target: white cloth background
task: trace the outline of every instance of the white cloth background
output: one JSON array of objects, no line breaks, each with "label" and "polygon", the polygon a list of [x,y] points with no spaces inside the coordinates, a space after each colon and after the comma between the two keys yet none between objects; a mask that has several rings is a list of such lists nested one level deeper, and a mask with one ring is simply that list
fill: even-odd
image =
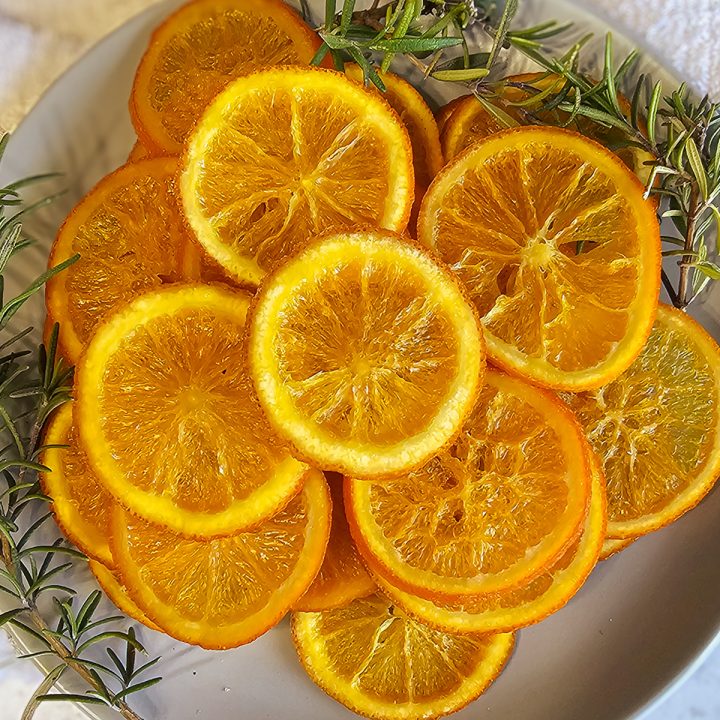
[{"label": "white cloth background", "polygon": [[[128,18],[159,0],[0,0],[0,128],[11,129],[19,122],[47,85],[92,44]],[[717,38],[717,28],[720,24],[720,0],[575,0],[606,18],[688,80],[694,89],[720,98],[720,43]],[[720,651],[716,651],[695,676],[647,720],[684,720],[720,717],[720,701],[716,693],[720,684]],[[15,661],[4,638],[0,633],[0,715],[3,720],[19,720],[25,700],[39,682],[39,675],[29,663]],[[78,720],[86,716],[74,708],[48,705],[36,715],[38,720]]]}]

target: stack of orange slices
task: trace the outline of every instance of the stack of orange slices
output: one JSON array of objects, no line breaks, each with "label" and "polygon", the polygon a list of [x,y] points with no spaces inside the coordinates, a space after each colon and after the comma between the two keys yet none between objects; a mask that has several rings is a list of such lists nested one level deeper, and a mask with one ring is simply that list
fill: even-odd
[{"label": "stack of orange slices", "polygon": [[[321,41],[282,0],[194,0],[156,30],[132,88],[131,113],[138,137],[126,165],[101,181],[70,214],[52,249],[52,265],[79,252],[81,260],[48,284],[48,321],[60,323],[60,351],[77,366],[73,402],[56,413],[48,432],[43,483],[62,531],[91,558],[91,569],[110,598],[129,615],[155,630],[206,648],[225,649],[252,641],[292,610],[292,635],[302,664],[319,687],[355,712],[382,720],[439,717],[476,699],[499,674],[513,650],[514,632],[560,609],[578,592],[598,561],[679,517],[702,499],[720,474],[720,352],[706,332],[682,313],[658,304],[661,254],[658,221],[640,180],[648,158],[612,154],[603,135],[562,129],[562,118],[547,116],[548,125],[524,127],[517,103],[557,82],[550,75],[511,78],[494,115],[472,95],[455,101],[434,117],[416,88],[386,72],[387,95],[363,86],[361,70],[350,63],[344,73],[308,66]],[[508,130],[495,118],[507,117],[518,126]]]}]

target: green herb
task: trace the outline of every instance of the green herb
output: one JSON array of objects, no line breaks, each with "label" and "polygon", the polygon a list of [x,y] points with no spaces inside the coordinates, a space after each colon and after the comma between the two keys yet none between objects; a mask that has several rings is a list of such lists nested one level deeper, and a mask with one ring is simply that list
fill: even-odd
[{"label": "green herb", "polygon": [[[8,324],[13,315],[51,277],[77,260],[77,256],[43,274],[18,296],[9,300],[4,297],[4,271],[18,253],[32,242],[23,234],[22,223],[25,216],[52,201],[54,195],[31,205],[23,205],[22,189],[52,176],[41,176],[16,182],[0,189],[0,361],[0,421],[8,442],[0,451],[0,594],[11,597],[14,607],[0,614],[0,627],[6,625],[27,636],[40,650],[24,657],[47,657],[53,666],[33,695],[23,715],[23,720],[30,720],[42,702],[69,700],[80,703],[106,705],[115,709],[127,720],[141,720],[126,703],[127,696],[158,682],[159,678],[143,680],[142,676],[156,663],[156,658],[139,666],[136,661],[137,653],[145,653],[132,628],[124,632],[117,623],[126,619],[119,616],[99,617],[97,613],[102,594],[98,589],[80,601],[74,589],[61,584],[61,577],[76,563],[88,560],[61,538],[48,545],[37,541],[38,533],[52,516],[38,480],[38,473],[47,470],[40,463],[43,431],[53,411],[69,400],[73,370],[57,354],[58,325],[54,327],[48,345],[39,346],[35,363],[29,362],[32,353],[21,346],[33,328],[9,335]],[[74,672],[88,684],[87,694],[72,695],[52,691],[67,672]],[[57,622],[51,626],[38,608],[40,600],[50,600],[57,614]],[[104,665],[87,658],[88,649],[104,646],[109,662]],[[110,642],[121,643],[123,659],[112,649]],[[7,144],[8,135],[0,139],[0,160]]]}]

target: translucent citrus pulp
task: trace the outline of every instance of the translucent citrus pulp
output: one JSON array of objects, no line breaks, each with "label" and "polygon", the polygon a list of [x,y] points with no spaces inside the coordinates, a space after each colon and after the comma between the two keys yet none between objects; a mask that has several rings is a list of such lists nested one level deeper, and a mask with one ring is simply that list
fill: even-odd
[{"label": "translucent citrus pulp", "polygon": [[332,524],[326,554],[319,572],[310,588],[294,606],[293,610],[315,612],[344,606],[356,599],[375,593],[376,585],[366,570],[360,559],[350,534],[345,514],[342,489],[342,477],[334,473],[328,473],[326,478],[329,486],[332,500]]},{"label": "translucent citrus pulp", "polygon": [[465,284],[481,316],[490,357],[497,364],[540,385],[574,391],[599,387],[624,372],[642,349],[655,317],[660,279],[660,250],[659,227],[653,206],[643,198],[643,185],[614,155],[596,143],[570,131],[547,127],[525,127],[501,132],[474,145],[444,169],[432,185],[423,202],[418,225],[418,239],[438,252]]},{"label": "translucent citrus pulp", "polygon": [[600,560],[606,560],[625,549],[634,543],[637,538],[624,538],[626,539],[612,538],[609,537],[605,539],[600,555]]},{"label": "translucent citrus pulp", "polygon": [[148,618],[137,606],[128,593],[126,589],[111,570],[101,563],[92,560],[88,563],[90,569],[101,588],[108,597],[123,613],[155,631],[162,632],[159,627]]},{"label": "translucent citrus pulp", "polygon": [[49,266],[55,266],[79,252],[81,258],[65,271],[52,278],[47,285],[46,302],[51,319],[60,323],[60,349],[70,362],[74,363],[100,322],[116,309],[142,293],[169,282],[182,280],[181,258],[184,246],[190,241],[178,204],[175,178],[178,167],[175,158],[159,158],[126,165],[105,178],[76,206],[63,225],[51,251]]},{"label": "translucent citrus pulp", "polygon": [[473,634],[512,631],[538,622],[562,608],[577,592],[595,567],[605,538],[607,519],[604,479],[594,459],[592,465],[593,473],[590,507],[581,538],[544,572],[529,583],[508,590],[471,597],[459,603],[436,603],[399,590],[381,578],[377,580],[381,590],[407,613],[426,624],[448,632]]},{"label": "translucent citrus pulp", "polygon": [[299,491],[307,466],[293,458],[269,426],[256,399],[246,365],[245,317],[249,304],[248,296],[214,286],[190,285],[164,289],[143,295],[100,326],[78,366],[76,386],[76,417],[83,445],[94,472],[117,500],[138,515],[187,534],[201,537],[218,536],[251,527],[278,511]]},{"label": "translucent citrus pulp", "polygon": [[331,501],[322,473],[314,470],[308,474],[303,490],[282,510],[255,529],[224,538],[208,540],[193,540],[135,517],[116,506],[112,521],[113,549],[122,582],[139,608],[164,631],[179,640],[211,649],[225,649],[250,642],[278,623],[288,610],[307,589],[319,570],[328,540],[331,518]]},{"label": "translucent citrus pulp", "polygon": [[417,246],[387,231],[333,233],[306,248],[273,274],[262,286],[255,302],[249,329],[250,368],[263,408],[278,433],[292,442],[299,452],[320,467],[363,477],[387,476],[422,464],[453,438],[472,407],[484,371],[485,359],[483,337],[474,311],[451,274]]},{"label": "translucent citrus pulp", "polygon": [[230,81],[264,67],[277,65],[308,64],[320,46],[320,39],[286,3],[280,0],[195,0],[171,15],[155,32],[137,71],[130,102],[131,115],[139,137],[146,146],[161,152],[177,154],[207,106]]},{"label": "translucent citrus pulp", "polygon": [[71,404],[66,404],[56,413],[45,434],[44,445],[48,446],[41,456],[41,463],[52,471],[40,474],[43,490],[52,500],[52,509],[58,524],[65,534],[81,551],[105,565],[112,566],[113,560],[108,539],[108,527],[113,498],[98,481],[88,464],[85,454],[78,441],[77,431],[73,426]]},{"label": "translucent citrus pulp", "polygon": [[608,534],[616,538],[631,538],[665,526],[693,507],[710,491],[720,474],[720,351],[714,340],[690,316],[662,304],[647,345],[632,366],[615,381],[593,392],[563,395],[585,429],[589,440],[603,464],[607,482],[609,519]]},{"label": "translucent citrus pulp", "polygon": [[413,201],[412,152],[409,137],[398,116],[382,98],[335,72],[312,68],[285,67],[261,72],[234,82],[212,103],[188,142],[180,187],[187,219],[209,255],[238,279],[255,284],[320,232],[366,224],[396,230],[405,230]]},{"label": "translucent citrus pulp", "polygon": [[309,675],[325,692],[354,712],[376,720],[418,720],[434,718],[457,711],[481,695],[498,675],[509,658],[514,642],[513,634],[478,636],[451,635],[428,627],[415,621],[378,594],[355,602],[343,608],[316,613],[292,613],[292,632],[299,658]]},{"label": "translucent citrus pulp", "polygon": [[[378,73],[387,89],[380,95],[396,112],[408,131],[412,148],[416,183],[424,192],[444,165],[437,124],[431,110],[419,92],[408,82],[395,73]],[[353,81],[362,83],[364,79],[363,71],[356,63],[345,64],[345,72]]]},{"label": "translucent citrus pulp", "polygon": [[[530,73],[508,77],[499,97],[491,101],[503,115],[509,116],[510,120],[521,125],[529,124],[528,113],[532,113],[545,124],[565,127],[570,117],[569,113],[558,110],[543,111],[540,107],[561,93],[565,85],[564,79],[559,76],[545,73]],[[467,95],[446,110],[442,139],[443,154],[448,162],[479,140],[506,129],[507,125],[491,113],[489,109],[473,95]],[[569,127],[607,147],[613,147],[629,140],[628,136],[622,129],[607,127],[578,115]],[[649,177],[653,155],[636,147],[620,147],[613,152],[645,182]],[[626,118],[631,117],[631,106],[627,99],[619,93],[618,102]],[[568,95],[568,102],[572,102],[572,95]]]},{"label": "translucent citrus pulp", "polygon": [[496,370],[489,370],[474,409],[454,443],[416,471],[379,482],[346,478],[345,499],[351,532],[362,555],[372,570],[396,587],[431,600],[446,599],[459,602],[462,597],[504,590],[530,581],[548,569],[576,542],[586,521],[590,492],[587,444],[575,419],[554,395]]},{"label": "translucent citrus pulp", "polygon": [[128,163],[137,162],[144,159],[148,158],[150,155],[149,151],[142,144],[138,139],[133,146],[127,160]]}]

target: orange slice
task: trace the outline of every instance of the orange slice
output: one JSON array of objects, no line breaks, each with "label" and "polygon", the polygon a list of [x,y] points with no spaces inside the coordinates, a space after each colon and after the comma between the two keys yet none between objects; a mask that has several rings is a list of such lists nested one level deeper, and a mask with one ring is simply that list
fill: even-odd
[{"label": "orange slice", "polygon": [[462,279],[483,320],[489,354],[495,363],[542,386],[576,391],[595,388],[616,378],[631,364],[644,345],[655,317],[660,279],[660,250],[659,227],[652,204],[643,199],[643,185],[614,155],[600,145],[568,130],[546,127],[524,127],[499,133],[473,146],[444,169],[425,196],[418,225],[419,241],[435,249]]},{"label": "orange slice", "polygon": [[455,436],[472,407],[485,365],[483,338],[473,308],[467,303],[454,277],[420,248],[391,233],[378,231],[330,234],[294,257],[264,283],[255,301],[249,332],[250,367],[261,403],[275,429],[318,466],[364,477],[380,477],[402,472],[422,464]]},{"label": "orange slice", "polygon": [[450,101],[443,106],[436,112],[435,117],[439,132],[442,135],[447,125],[449,119],[457,108],[464,102],[467,96],[460,96]]},{"label": "orange slice", "polygon": [[437,718],[459,710],[481,695],[501,672],[512,651],[514,640],[512,633],[473,637],[447,634],[418,623],[378,595],[356,601],[344,608],[315,613],[292,613],[292,635],[301,662],[311,679],[330,696],[355,713],[376,720],[415,720]]},{"label": "orange slice", "polygon": [[54,416],[45,435],[44,444],[48,448],[42,453],[41,462],[52,471],[41,474],[40,478],[44,493],[52,499],[52,509],[58,524],[65,535],[85,554],[108,566],[114,565],[109,543],[109,519],[113,501],[112,497],[98,481],[88,464],[85,454],[79,444],[76,430],[72,422],[72,406],[66,403]]},{"label": "orange slice", "polygon": [[[412,148],[416,183],[422,188],[427,188],[444,164],[437,124],[431,110],[420,93],[408,82],[398,75],[389,72],[379,74],[387,90],[381,95],[396,112],[408,131]],[[364,72],[356,63],[347,63],[345,67],[345,72],[349,78],[358,83],[364,83]]]},{"label": "orange slice", "polygon": [[137,162],[144,159],[150,157],[150,153],[144,145],[138,139],[133,146],[127,160],[128,163]]},{"label": "orange slice", "polygon": [[364,568],[351,537],[345,514],[342,489],[342,477],[334,473],[328,473],[326,477],[330,489],[332,501],[332,525],[326,554],[319,572],[310,588],[294,606],[293,610],[308,612],[316,612],[345,606],[356,599],[365,597],[375,592],[377,586]]},{"label": "orange slice", "polygon": [[110,600],[114,604],[126,615],[136,620],[150,629],[160,632],[162,632],[160,628],[147,617],[137,606],[129,595],[127,590],[114,573],[101,563],[92,560],[88,563],[90,569],[101,588]]},{"label": "orange slice", "polygon": [[207,253],[238,279],[255,284],[318,234],[327,230],[369,225],[396,230],[405,230],[413,201],[413,172],[410,139],[398,116],[383,99],[336,72],[288,67],[265,71],[236,81],[211,105],[188,143],[181,185],[186,216]]},{"label": "orange slice", "polygon": [[321,472],[313,471],[308,474],[304,489],[281,511],[254,530],[219,539],[196,541],[134,517],[117,506],[113,516],[113,548],[122,582],[139,608],[168,634],[177,639],[209,649],[226,649],[250,642],[278,623],[289,609],[308,588],[320,568],[329,536],[331,517],[331,501]]},{"label": "orange slice", "polygon": [[436,603],[399,590],[379,577],[378,583],[382,591],[407,613],[426,624],[448,632],[474,634],[512,631],[538,622],[562,608],[579,590],[596,565],[604,541],[607,521],[604,479],[594,458],[591,464],[593,472],[590,507],[582,535],[578,543],[570,548],[550,567],[533,581],[513,589],[471,597],[461,603]]},{"label": "orange slice", "polygon": [[637,538],[620,539],[607,537],[604,541],[600,555],[600,560],[602,561],[606,560],[622,551],[634,543]]},{"label": "orange slice", "polygon": [[475,407],[454,443],[416,471],[381,482],[346,479],[345,498],[351,534],[370,569],[398,588],[433,600],[443,598],[458,602],[461,597],[502,590],[529,582],[549,568],[564,552],[574,546],[586,519],[590,490],[587,444],[576,421],[556,397],[523,381],[490,369]]},{"label": "orange slice", "polygon": [[[564,81],[560,76],[546,73],[530,73],[508,77],[499,97],[492,104],[518,124],[523,125],[531,124],[530,113],[538,117],[543,124],[566,127],[570,114],[558,110],[542,111],[540,107],[558,95],[564,89]],[[494,116],[474,95],[467,95],[451,108],[452,120],[444,125],[442,140],[443,154],[448,162],[479,140],[506,129],[507,125]],[[621,147],[629,138],[621,129],[607,127],[578,115],[572,123],[571,128],[613,150],[618,157],[646,183],[650,173],[650,165],[655,159],[651,153],[635,147]],[[619,93],[618,102],[623,113],[629,120],[632,107],[627,99]]]},{"label": "orange slice", "polygon": [[687,315],[668,306],[661,305],[650,338],[641,354],[628,370],[615,381],[593,392],[563,396],[585,428],[589,441],[602,461],[607,481],[609,515],[608,534],[616,538],[631,538],[663,527],[694,507],[712,488],[720,474],[720,349],[708,333]]},{"label": "orange slice", "polygon": [[295,459],[273,433],[258,404],[246,366],[245,316],[249,305],[248,296],[217,287],[189,285],[147,293],[107,320],[97,331],[78,366],[76,384],[76,415],[82,443],[94,472],[116,499],[139,516],[192,536],[213,537],[252,527],[279,510],[299,491],[307,466]]},{"label": "orange slice", "polygon": [[182,279],[182,252],[189,238],[176,198],[175,176],[177,171],[177,159],[158,158],[126,165],[105,178],[77,205],[63,225],[51,251],[48,266],[54,266],[78,253],[82,257],[68,269],[52,278],[47,284],[46,301],[51,320],[60,322],[60,350],[69,361],[76,363],[82,350],[99,324],[111,312],[147,290]]},{"label": "orange slice", "polygon": [[293,64],[307,65],[320,47],[321,40],[285,2],[278,0],[196,0],[181,8],[157,28],[137,71],[130,102],[130,111],[138,136],[146,146],[160,152],[177,154],[208,105],[232,80],[267,66]]}]

